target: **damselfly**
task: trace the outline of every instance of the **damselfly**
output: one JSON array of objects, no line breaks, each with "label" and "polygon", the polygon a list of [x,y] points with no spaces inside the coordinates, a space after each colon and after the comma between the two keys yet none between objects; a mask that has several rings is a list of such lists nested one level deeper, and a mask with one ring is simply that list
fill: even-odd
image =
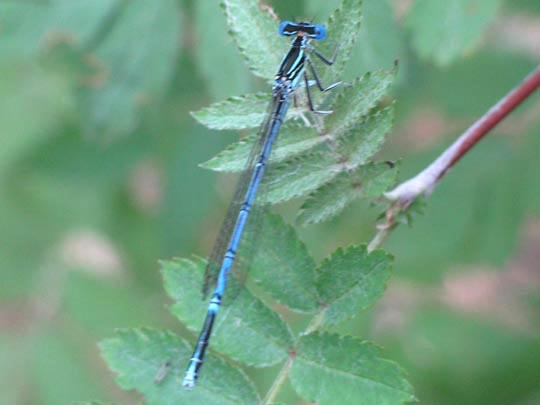
[{"label": "damselfly", "polygon": [[[190,362],[187,368],[183,382],[184,387],[193,389],[202,365],[217,314],[221,305],[227,283],[257,190],[263,176],[271,150],[295,90],[301,85],[305,86],[309,108],[313,113],[326,114],[332,112],[315,110],[308,86],[315,83],[321,91],[329,91],[342,83],[334,83],[325,89],[321,83],[309,54],[313,53],[327,65],[334,64],[335,56],[331,59],[326,58],[310,44],[310,40],[323,40],[327,34],[324,26],[307,22],[293,23],[285,20],[279,26],[279,34],[283,36],[294,37],[290,48],[282,60],[272,85],[272,99],[267,116],[260,129],[259,140],[253,148],[244,173],[241,178],[234,198],[219,234],[206,270],[205,292],[212,274],[216,274],[215,288],[211,298],[206,317]],[[314,83],[307,79],[306,65],[313,76]]]}]

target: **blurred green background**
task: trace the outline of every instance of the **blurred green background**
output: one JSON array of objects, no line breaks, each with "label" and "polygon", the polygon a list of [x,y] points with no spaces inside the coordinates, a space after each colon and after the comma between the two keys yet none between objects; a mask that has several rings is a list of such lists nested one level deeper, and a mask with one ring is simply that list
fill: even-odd
[{"label": "blurred green background", "polygon": [[[207,255],[230,197],[234,180],[197,168],[239,135],[210,131],[195,122],[188,114],[225,97],[268,89],[268,84],[250,75],[227,32],[227,26],[218,1],[144,0],[0,0],[0,238],[0,404],[61,404],[94,399],[124,403],[141,403],[139,395],[120,391],[99,353],[96,342],[113,334],[114,328],[144,325],[169,329],[194,340],[168,312],[157,260],[194,254]],[[538,155],[540,144],[540,92],[516,111],[446,176],[412,227],[399,227],[384,247],[396,256],[394,276],[386,293],[374,310],[338,327],[339,331],[357,334],[384,347],[386,356],[398,361],[407,370],[422,404],[540,404],[540,197]],[[478,117],[533,69],[540,58],[540,3],[536,0],[460,0],[477,20],[465,21],[457,15],[438,22],[436,11],[417,12],[425,1],[365,0],[363,30],[345,77],[347,81],[372,69],[392,67],[395,59],[401,61],[395,93],[398,118],[381,157],[402,160],[402,180],[418,172]],[[338,246],[370,241],[378,211],[366,203],[357,203],[334,221],[298,230],[311,251],[320,260]],[[310,18],[323,23],[339,1],[267,1],[282,19]],[[462,35],[467,46],[446,52],[425,42],[431,30],[448,29],[448,23],[456,36]],[[289,219],[293,218],[298,202],[278,208]],[[267,372],[257,378],[274,378]]]}]

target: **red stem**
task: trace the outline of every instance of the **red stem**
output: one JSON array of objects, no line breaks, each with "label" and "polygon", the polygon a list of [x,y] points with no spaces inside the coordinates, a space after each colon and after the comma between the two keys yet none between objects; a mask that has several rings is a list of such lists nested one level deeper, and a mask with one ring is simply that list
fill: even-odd
[{"label": "red stem", "polygon": [[507,116],[530,95],[537,89],[540,89],[540,69],[536,68],[522,83],[505,96],[485,114],[468,129],[434,161],[425,169],[414,177],[402,183],[384,195],[391,200],[400,202],[402,207],[406,207],[421,194],[430,194],[437,183],[450,168],[460,159],[485,135]]},{"label": "red stem", "polygon": [[485,114],[463,134],[464,138],[457,149],[455,154],[449,163],[445,171],[441,173],[440,178],[451,167],[470,149],[484,136],[526,99],[535,90],[540,88],[540,69],[537,68],[517,87],[512,90]]}]

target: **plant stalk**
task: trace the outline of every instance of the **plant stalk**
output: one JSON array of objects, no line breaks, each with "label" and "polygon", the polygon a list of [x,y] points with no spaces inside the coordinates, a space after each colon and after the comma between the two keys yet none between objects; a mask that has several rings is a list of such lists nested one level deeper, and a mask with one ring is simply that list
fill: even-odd
[{"label": "plant stalk", "polygon": [[435,187],[448,170],[452,167],[475,145],[515,109],[527,99],[535,90],[540,89],[540,67],[536,67],[523,81],[500,100],[469,128],[449,147],[425,169],[415,176],[404,182],[385,194],[386,198],[394,202],[386,213],[386,222],[378,226],[378,232],[368,246],[368,250],[371,251],[381,246],[392,231],[398,225],[395,219],[400,211],[406,211],[413,202],[422,194],[428,196],[432,193]]},{"label": "plant stalk", "polygon": [[421,194],[430,195],[436,185],[448,170],[501,121],[509,115],[514,109],[525,101],[536,89],[540,89],[540,68],[538,67],[526,77],[524,81],[505,96],[470,127],[448,148],[424,170],[414,177],[402,183],[384,196],[393,201],[398,201],[405,208]]}]

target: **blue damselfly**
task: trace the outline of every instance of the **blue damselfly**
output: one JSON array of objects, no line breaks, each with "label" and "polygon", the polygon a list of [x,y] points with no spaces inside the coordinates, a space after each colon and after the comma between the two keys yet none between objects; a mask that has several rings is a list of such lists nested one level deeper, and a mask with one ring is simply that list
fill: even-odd
[{"label": "blue damselfly", "polygon": [[[226,216],[207,266],[204,293],[215,276],[215,288],[211,298],[206,317],[193,354],[185,374],[183,385],[187,388],[194,388],[208,345],[215,319],[220,308],[228,280],[256,193],[264,173],[272,147],[284,118],[295,90],[301,85],[305,86],[309,110],[314,113],[327,114],[332,111],[320,111],[315,109],[310,93],[309,86],[315,83],[321,91],[331,90],[342,83],[335,83],[326,88],[322,85],[310,56],[311,52],[328,65],[334,64],[335,56],[331,59],[326,58],[310,44],[310,40],[323,40],[327,34],[324,26],[305,22],[296,23],[285,21],[279,25],[279,34],[283,36],[294,37],[290,48],[282,60],[272,85],[272,99],[267,116],[259,131],[259,139],[254,146],[244,172],[239,182],[235,196]],[[308,80],[306,65],[313,76],[314,82]]]}]

